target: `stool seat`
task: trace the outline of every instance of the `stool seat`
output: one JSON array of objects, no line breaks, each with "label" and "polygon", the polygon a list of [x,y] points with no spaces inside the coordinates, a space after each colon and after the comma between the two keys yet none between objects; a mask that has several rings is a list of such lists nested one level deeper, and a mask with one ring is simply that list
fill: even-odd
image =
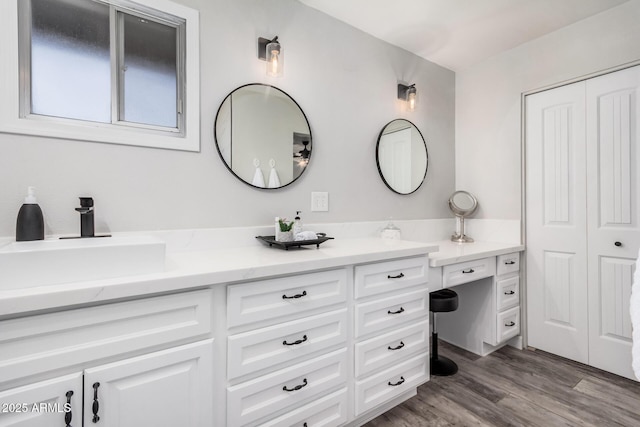
[{"label": "stool seat", "polygon": [[458,306],[458,296],[456,292],[449,289],[442,289],[430,293],[430,311],[435,312],[449,312],[457,310]]},{"label": "stool seat", "polygon": [[450,289],[441,289],[430,293],[430,310],[433,314],[432,348],[430,362],[430,374],[440,376],[447,376],[455,374],[458,370],[457,364],[451,360],[443,356],[438,356],[438,335],[436,329],[436,312],[451,312],[457,310],[458,306],[458,296],[456,292]]}]

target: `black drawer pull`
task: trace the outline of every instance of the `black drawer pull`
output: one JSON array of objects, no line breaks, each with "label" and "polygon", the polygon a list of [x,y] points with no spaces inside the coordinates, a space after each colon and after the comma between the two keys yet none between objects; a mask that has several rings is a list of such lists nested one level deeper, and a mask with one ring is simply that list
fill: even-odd
[{"label": "black drawer pull", "polygon": [[515,293],[515,291],[511,290],[512,291],[504,292],[505,295],[514,295]]},{"label": "black drawer pull", "polygon": [[514,265],[515,263],[516,262],[511,260],[506,262],[505,261],[505,265]]},{"label": "black drawer pull", "polygon": [[65,414],[65,420],[66,426],[64,427],[71,427],[72,416],[71,403],[71,397],[73,396],[74,392],[70,390],[65,395],[67,399],[67,403],[65,409],[67,411]]},{"label": "black drawer pull", "polygon": [[403,278],[404,276],[404,275],[402,272],[397,275],[395,276],[388,275],[388,279],[394,279]]},{"label": "black drawer pull", "polygon": [[389,380],[388,385],[390,386],[398,386],[404,383],[405,381],[404,377],[402,376],[401,376],[399,381],[395,383],[391,383]]},{"label": "black drawer pull", "polygon": [[296,391],[301,389],[307,385],[308,383],[306,378],[303,379],[303,384],[298,385],[290,389],[285,385],[284,387],[283,385],[283,390],[289,392]]},{"label": "black drawer pull", "polygon": [[388,346],[388,350],[398,350],[404,347],[405,345],[403,341],[400,341],[400,344],[396,347],[394,347]]},{"label": "black drawer pull", "polygon": [[283,345],[288,346],[298,345],[308,340],[307,335],[303,335],[303,338],[294,342],[290,343],[289,343],[285,340],[283,341]]},{"label": "black drawer pull", "polygon": [[615,246],[620,247],[622,246],[622,243],[618,241],[617,240],[614,244]]},{"label": "black drawer pull", "polygon": [[504,326],[509,327],[515,326],[515,322],[512,321],[510,322],[509,323],[504,325]]},{"label": "black drawer pull", "polygon": [[463,275],[464,274],[468,274],[473,273],[476,271],[471,268],[467,270],[462,270]]},{"label": "black drawer pull", "polygon": [[92,408],[93,416],[92,421],[93,423],[97,423],[100,419],[98,415],[99,410],[98,391],[100,384],[101,383],[97,382],[93,384],[94,394]]},{"label": "black drawer pull", "polygon": [[308,292],[304,291],[301,294],[297,294],[292,296],[288,296],[284,294],[282,295],[282,299],[297,299],[303,297],[307,295],[307,293]]},{"label": "black drawer pull", "polygon": [[388,314],[399,314],[404,312],[405,311],[403,307],[400,307],[400,309],[396,311],[392,312],[393,311],[388,310]]}]

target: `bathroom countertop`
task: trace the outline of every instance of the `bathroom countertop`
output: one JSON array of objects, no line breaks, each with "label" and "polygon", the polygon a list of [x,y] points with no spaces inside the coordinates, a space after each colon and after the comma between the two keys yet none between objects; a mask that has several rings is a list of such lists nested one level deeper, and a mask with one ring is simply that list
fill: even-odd
[{"label": "bathroom countertop", "polygon": [[254,280],[268,277],[292,274],[356,264],[381,261],[391,258],[397,258],[429,254],[438,250],[437,244],[373,238],[355,238],[330,240],[322,244],[318,249],[314,246],[285,250],[268,246],[256,241],[254,245],[243,247],[189,251],[167,252],[164,272],[90,281],[0,291],[0,319],[7,318],[35,311],[55,309],[169,292],[182,291],[215,285]]},{"label": "bathroom countertop", "polygon": [[448,240],[434,242],[439,248],[439,252],[429,253],[429,263],[430,267],[437,267],[489,257],[522,251],[525,249],[524,245],[511,243],[481,242],[478,241],[469,243],[456,243]]}]

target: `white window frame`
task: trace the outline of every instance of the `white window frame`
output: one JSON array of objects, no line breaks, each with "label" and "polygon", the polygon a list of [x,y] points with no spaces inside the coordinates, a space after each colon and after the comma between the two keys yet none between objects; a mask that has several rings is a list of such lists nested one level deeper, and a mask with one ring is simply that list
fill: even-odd
[{"label": "white window frame", "polygon": [[182,94],[183,104],[178,107],[183,116],[183,132],[170,131],[132,123],[121,124],[99,123],[72,119],[56,118],[32,114],[25,114],[21,107],[19,26],[18,3],[24,0],[0,0],[0,49],[3,53],[0,65],[0,132],[7,133],[33,135],[56,138],[190,151],[200,152],[200,75],[199,52],[199,12],[195,10],[168,0],[136,0],[135,3],[125,0],[101,0],[113,5],[135,11],[137,6],[143,13],[145,8],[156,10],[185,20],[184,90]]}]

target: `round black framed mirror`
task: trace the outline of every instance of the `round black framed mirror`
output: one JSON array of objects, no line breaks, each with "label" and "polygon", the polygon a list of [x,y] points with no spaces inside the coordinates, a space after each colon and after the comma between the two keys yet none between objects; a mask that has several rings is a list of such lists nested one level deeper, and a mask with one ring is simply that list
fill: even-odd
[{"label": "round black framed mirror", "polygon": [[395,119],[384,126],[378,137],[376,148],[376,162],[381,178],[388,188],[397,193],[405,195],[415,192],[425,180],[428,168],[428,153],[425,140],[418,128],[410,121],[403,119]]},{"label": "round black framed mirror", "polygon": [[312,138],[310,126],[305,114],[295,100],[282,90],[270,85],[253,83],[241,86],[231,92],[222,102],[216,115],[214,130],[217,151],[230,171],[239,179],[249,185],[257,188],[274,189],[285,187],[299,178],[308,166],[312,152]]}]

